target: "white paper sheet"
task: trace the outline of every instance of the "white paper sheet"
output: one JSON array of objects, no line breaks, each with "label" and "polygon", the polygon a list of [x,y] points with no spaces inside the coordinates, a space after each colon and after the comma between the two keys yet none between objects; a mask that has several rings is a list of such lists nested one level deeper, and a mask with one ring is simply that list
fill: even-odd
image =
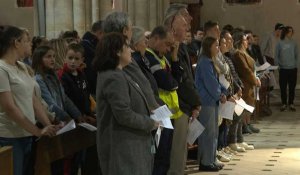
[{"label": "white paper sheet", "polygon": [[239,100],[236,100],[237,105],[239,105],[245,109],[246,110],[250,112],[251,113],[253,113],[254,109],[254,107],[247,104],[246,103],[241,97]]},{"label": "white paper sheet", "polygon": [[235,110],[233,111],[237,114],[236,115],[240,116],[244,110],[244,108],[239,105],[235,105]]},{"label": "white paper sheet", "polygon": [[187,141],[191,146],[195,141],[202,133],[205,129],[203,125],[196,119],[192,121],[189,125],[188,133],[187,137]]},{"label": "white paper sheet", "polygon": [[271,66],[268,62],[265,62],[264,64],[258,67],[256,67],[256,71],[263,71],[267,69]]},{"label": "white paper sheet", "polygon": [[159,145],[161,135],[161,131],[162,131],[160,127],[158,127],[155,137],[156,146],[158,147]]},{"label": "white paper sheet", "polygon": [[277,70],[278,68],[278,66],[271,66],[267,69],[272,70]]},{"label": "white paper sheet", "polygon": [[95,131],[98,129],[96,127],[90,124],[86,123],[82,123],[78,124],[78,125],[83,127],[89,130],[90,131]]},{"label": "white paper sheet", "polygon": [[154,115],[153,113],[150,117],[154,120],[160,122],[162,127],[172,129],[174,129],[170,119],[171,116],[173,115],[166,105],[162,106],[158,108],[153,111]]},{"label": "white paper sheet", "polygon": [[173,115],[172,113],[166,105],[162,105],[164,106],[161,106],[153,111],[154,114],[161,119],[166,118],[170,117],[169,118]]},{"label": "white paper sheet", "polygon": [[232,102],[228,101],[225,101],[227,102],[223,104],[222,102],[219,106],[219,114],[222,118],[226,119],[233,120],[233,116],[235,108],[235,106],[236,104]]},{"label": "white paper sheet", "polygon": [[227,90],[229,88],[230,84],[226,79],[224,75],[225,74],[221,74],[219,77],[219,81]]},{"label": "white paper sheet", "polygon": [[58,130],[56,134],[59,135],[74,129],[76,128],[76,125],[74,120],[69,121],[63,128],[62,127],[59,131]]}]

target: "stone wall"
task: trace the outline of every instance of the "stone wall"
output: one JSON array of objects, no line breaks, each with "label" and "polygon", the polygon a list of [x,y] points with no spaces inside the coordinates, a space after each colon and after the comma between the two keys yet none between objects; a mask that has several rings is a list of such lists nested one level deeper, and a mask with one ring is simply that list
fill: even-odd
[{"label": "stone wall", "polygon": [[34,32],[34,18],[33,7],[17,7],[16,0],[1,0],[0,5],[0,24],[3,25],[13,25],[25,28],[29,30],[32,35]]}]

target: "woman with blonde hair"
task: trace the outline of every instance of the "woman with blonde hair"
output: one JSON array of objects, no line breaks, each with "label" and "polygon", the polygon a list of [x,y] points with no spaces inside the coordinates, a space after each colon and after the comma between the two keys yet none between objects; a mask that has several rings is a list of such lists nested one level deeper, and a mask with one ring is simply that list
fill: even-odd
[{"label": "woman with blonde hair", "polygon": [[67,48],[68,46],[67,42],[63,39],[53,39],[51,40],[50,40],[49,44],[52,49],[53,47],[53,49],[55,53],[55,70],[62,69],[64,64],[67,52]]}]

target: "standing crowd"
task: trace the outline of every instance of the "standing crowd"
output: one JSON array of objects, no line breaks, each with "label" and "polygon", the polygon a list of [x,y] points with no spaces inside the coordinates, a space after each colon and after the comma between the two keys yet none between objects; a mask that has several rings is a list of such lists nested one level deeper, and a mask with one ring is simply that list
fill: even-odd
[{"label": "standing crowd", "polygon": [[[80,167],[82,174],[125,175],[184,175],[189,149],[195,148],[200,171],[219,171],[236,153],[253,150],[254,146],[246,143],[243,138],[243,134],[260,133],[259,129],[253,126],[257,115],[271,115],[267,101],[276,83],[273,71],[256,71],[257,67],[267,62],[279,66],[279,80],[282,104],[280,111],[290,110],[295,111],[294,100],[297,76],[298,54],[297,44],[292,38],[294,32],[292,27],[278,23],[272,33],[259,46],[258,37],[248,30],[225,25],[221,31],[217,22],[209,21],[195,33],[191,32],[191,18],[184,4],[171,4],[165,14],[163,24],[149,32],[138,26],[133,26],[128,15],[123,12],[112,12],[102,21],[95,22],[90,30],[81,39],[76,31],[65,31],[59,38],[48,40],[42,37],[35,37],[31,40],[28,31],[14,26],[0,26],[0,146],[13,145],[14,175],[31,175],[34,170],[32,160],[37,137],[47,136],[53,137],[64,124],[73,119],[78,123],[86,122],[97,127],[97,145],[77,153],[67,158],[52,163],[52,175],[77,175]],[[219,105],[230,102],[234,103],[242,98],[248,105],[261,109],[253,114],[245,110],[241,114],[234,113],[231,120],[219,116]],[[171,119],[174,129],[162,128],[161,123],[150,118],[155,109],[166,104],[172,113]],[[193,145],[187,144],[188,126],[193,120],[197,120],[206,128]],[[161,132],[159,144],[154,140],[158,128]],[[87,172],[86,166],[92,166],[96,162],[93,172]],[[224,77],[228,84],[224,84],[220,77]],[[287,99],[287,86],[290,93]]]}]

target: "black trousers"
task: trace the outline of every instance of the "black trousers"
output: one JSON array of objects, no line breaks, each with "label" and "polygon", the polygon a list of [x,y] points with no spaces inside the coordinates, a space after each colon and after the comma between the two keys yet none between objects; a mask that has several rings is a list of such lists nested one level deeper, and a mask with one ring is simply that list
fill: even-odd
[{"label": "black trousers", "polygon": [[[279,72],[279,80],[281,95],[281,100],[283,105],[285,105],[289,104],[289,105],[294,103],[295,92],[295,88],[297,83],[297,68],[293,68],[295,69],[280,69]],[[287,102],[287,100],[287,86],[289,90],[289,97]]]}]

